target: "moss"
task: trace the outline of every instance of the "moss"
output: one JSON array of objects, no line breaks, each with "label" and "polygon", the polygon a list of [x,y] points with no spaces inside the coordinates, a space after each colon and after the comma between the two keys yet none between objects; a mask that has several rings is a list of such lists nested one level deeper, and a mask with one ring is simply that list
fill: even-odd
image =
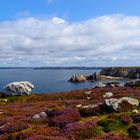
[{"label": "moss", "polygon": [[92,127],[91,132],[91,137],[95,137],[100,136],[104,134],[104,132],[101,127],[95,126],[96,127]]},{"label": "moss", "polygon": [[124,126],[119,120],[111,119],[102,119],[104,120],[100,120],[98,123],[99,126],[102,126],[104,131],[108,133],[109,132],[111,132],[118,131],[118,130],[123,128]]}]

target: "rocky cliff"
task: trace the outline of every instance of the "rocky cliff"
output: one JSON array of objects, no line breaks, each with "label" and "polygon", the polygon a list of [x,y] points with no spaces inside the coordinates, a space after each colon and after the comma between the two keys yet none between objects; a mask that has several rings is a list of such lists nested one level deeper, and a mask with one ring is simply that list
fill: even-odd
[{"label": "rocky cliff", "polygon": [[110,76],[115,77],[120,77],[134,79],[139,79],[140,77],[140,67],[111,67],[103,69],[100,73],[100,75]]}]

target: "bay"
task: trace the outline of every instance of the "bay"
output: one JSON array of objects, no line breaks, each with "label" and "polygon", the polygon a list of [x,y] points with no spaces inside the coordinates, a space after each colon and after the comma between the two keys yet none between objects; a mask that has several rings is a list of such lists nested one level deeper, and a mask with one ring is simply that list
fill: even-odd
[{"label": "bay", "polygon": [[75,83],[68,82],[68,80],[72,75],[76,74],[80,74],[89,75],[95,73],[93,72],[97,72],[101,71],[96,69],[90,70],[85,70],[67,69],[52,69],[36,70],[31,68],[29,69],[0,69],[0,90],[2,91],[4,86],[9,83],[11,82],[20,81],[28,81],[34,84],[35,88],[34,87],[33,92],[38,94],[41,93],[51,93],[68,91],[81,89],[90,88],[97,83],[95,82],[91,82]]}]

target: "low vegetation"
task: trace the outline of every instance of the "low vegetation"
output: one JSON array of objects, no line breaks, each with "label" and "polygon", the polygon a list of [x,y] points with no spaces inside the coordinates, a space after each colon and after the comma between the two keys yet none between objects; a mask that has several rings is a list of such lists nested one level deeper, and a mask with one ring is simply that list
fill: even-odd
[{"label": "low vegetation", "polygon": [[[66,92],[57,94],[42,94],[38,95],[34,94],[27,96],[20,96],[6,97],[2,94],[0,98],[0,140],[89,140],[127,140],[140,139],[140,107],[136,108],[139,112],[135,113],[131,111],[119,112],[106,112],[102,110],[100,103],[104,101],[103,96],[106,92],[112,92],[114,98],[120,98],[125,96],[140,99],[140,89],[136,88],[122,87],[117,87],[113,88],[104,88],[88,89],[77,91]],[[46,117],[42,118],[34,119],[33,116],[41,112],[46,113]],[[89,105],[98,105],[94,107],[86,107]],[[92,91],[86,95],[89,90]],[[86,97],[92,97],[89,99]]]}]

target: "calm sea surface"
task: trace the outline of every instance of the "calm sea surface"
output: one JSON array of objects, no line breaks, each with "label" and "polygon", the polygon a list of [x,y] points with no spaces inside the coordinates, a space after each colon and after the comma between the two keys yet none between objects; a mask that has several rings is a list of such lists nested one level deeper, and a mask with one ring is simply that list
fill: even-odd
[{"label": "calm sea surface", "polygon": [[34,84],[35,88],[34,88],[33,92],[38,93],[48,93],[57,92],[74,90],[88,88],[90,88],[97,83],[93,82],[76,83],[72,83],[68,82],[68,80],[72,75],[77,74],[82,74],[89,75],[95,73],[93,72],[98,72],[101,70],[43,70],[25,69],[0,69],[0,90],[2,91],[4,86],[9,83],[11,82],[18,81],[29,81]]}]

